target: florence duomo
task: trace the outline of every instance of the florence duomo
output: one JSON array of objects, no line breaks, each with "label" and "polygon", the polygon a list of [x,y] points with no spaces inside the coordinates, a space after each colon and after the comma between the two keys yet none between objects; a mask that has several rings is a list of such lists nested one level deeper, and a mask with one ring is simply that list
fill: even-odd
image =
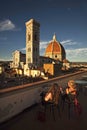
[{"label": "florence duomo", "polygon": [[66,53],[64,48],[60,42],[56,40],[56,35],[54,34],[52,39],[48,44],[45,50],[44,55],[45,56],[40,56],[40,49],[39,51],[40,45],[40,23],[33,19],[31,19],[25,23],[26,29],[26,54],[24,54],[21,52],[17,50],[13,52],[13,61],[11,65],[11,68],[13,68],[17,71],[25,75],[30,76],[37,76],[41,75],[41,70],[44,70],[45,73],[49,73],[51,75],[57,75],[58,72],[61,72],[59,71],[66,68],[67,69],[71,68],[70,67],[70,63],[66,59]]}]

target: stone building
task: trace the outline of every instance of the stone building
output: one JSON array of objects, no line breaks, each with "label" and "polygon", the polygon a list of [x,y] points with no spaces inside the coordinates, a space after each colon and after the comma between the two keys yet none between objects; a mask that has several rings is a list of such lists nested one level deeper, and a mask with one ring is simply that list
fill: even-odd
[{"label": "stone building", "polygon": [[26,61],[26,54],[24,54],[21,52],[17,50],[12,53],[13,57],[13,62],[11,64],[11,68],[22,68],[23,70],[24,66],[24,65]]},{"label": "stone building", "polygon": [[29,20],[29,21],[25,23],[26,27],[26,64],[30,64],[34,65],[39,66],[39,49],[40,35],[40,24],[36,21],[33,19]]}]

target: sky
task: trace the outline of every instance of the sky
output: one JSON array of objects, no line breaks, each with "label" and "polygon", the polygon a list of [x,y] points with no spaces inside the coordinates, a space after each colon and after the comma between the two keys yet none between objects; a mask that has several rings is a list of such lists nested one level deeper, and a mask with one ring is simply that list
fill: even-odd
[{"label": "sky", "polygon": [[58,41],[62,44],[65,49],[66,53],[66,59],[67,59],[72,62],[87,62],[87,0],[0,0],[0,61],[5,60],[12,60],[12,53],[16,50],[18,50],[24,53],[26,53],[25,49],[26,45],[26,31],[25,22],[26,22],[32,18],[39,22],[40,24],[40,55],[43,56],[45,52],[45,50],[50,41],[51,41],[55,32],[57,40]]}]

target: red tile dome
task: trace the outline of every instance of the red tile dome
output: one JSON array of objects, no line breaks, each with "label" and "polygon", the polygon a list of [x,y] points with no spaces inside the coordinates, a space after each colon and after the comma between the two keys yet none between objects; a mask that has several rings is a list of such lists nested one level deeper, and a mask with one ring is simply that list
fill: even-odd
[{"label": "red tile dome", "polygon": [[45,53],[51,52],[56,53],[57,51],[57,53],[61,51],[60,45],[57,43],[59,42],[53,41],[51,42],[50,42],[46,49],[46,52]]},{"label": "red tile dome", "polygon": [[[48,45],[45,51],[45,56],[53,58],[52,57],[58,57],[58,55],[61,55],[60,58],[61,56],[63,60],[65,57],[65,50],[63,46],[62,47],[61,43],[56,40],[56,36],[54,34],[53,39]],[[54,58],[56,59],[58,58]]]}]

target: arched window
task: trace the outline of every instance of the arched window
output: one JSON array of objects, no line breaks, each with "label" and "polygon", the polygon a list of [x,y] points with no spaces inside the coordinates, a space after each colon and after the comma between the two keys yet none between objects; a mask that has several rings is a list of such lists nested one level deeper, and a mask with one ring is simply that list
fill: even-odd
[{"label": "arched window", "polygon": [[31,62],[31,58],[28,58],[28,62]]},{"label": "arched window", "polygon": [[32,51],[31,50],[31,48],[28,48],[28,52]]},{"label": "arched window", "polygon": [[31,39],[31,35],[29,33],[28,35],[28,41],[32,40]]}]

